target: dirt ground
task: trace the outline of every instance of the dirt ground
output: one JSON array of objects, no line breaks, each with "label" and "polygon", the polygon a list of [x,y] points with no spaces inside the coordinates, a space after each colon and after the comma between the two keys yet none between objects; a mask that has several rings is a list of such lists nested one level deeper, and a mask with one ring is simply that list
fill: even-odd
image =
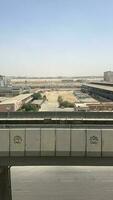
[{"label": "dirt ground", "polygon": [[49,92],[45,92],[45,96],[46,95],[49,102],[56,102],[58,98],[58,96],[62,96],[63,100],[65,100],[73,103],[77,101],[76,97],[73,95],[73,91],[51,91]]}]

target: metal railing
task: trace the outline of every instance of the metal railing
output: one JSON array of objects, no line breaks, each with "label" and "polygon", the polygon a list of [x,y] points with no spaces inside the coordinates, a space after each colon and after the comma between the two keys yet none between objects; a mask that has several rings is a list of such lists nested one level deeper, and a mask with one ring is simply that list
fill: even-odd
[{"label": "metal railing", "polygon": [[72,118],[87,119],[87,118],[90,119],[113,119],[113,112],[9,112],[11,113],[7,112],[0,112],[0,118],[7,118],[5,119],[10,118],[42,118],[46,119],[47,117],[47,119],[56,118]]}]

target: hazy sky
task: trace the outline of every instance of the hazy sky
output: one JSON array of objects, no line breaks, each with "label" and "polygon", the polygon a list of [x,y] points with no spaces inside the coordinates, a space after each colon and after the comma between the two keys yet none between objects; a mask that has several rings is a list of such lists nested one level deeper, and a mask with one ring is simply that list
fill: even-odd
[{"label": "hazy sky", "polygon": [[0,74],[11,75],[41,76],[71,75],[73,76],[86,75],[102,75],[104,70],[113,70],[113,0],[0,0]]}]

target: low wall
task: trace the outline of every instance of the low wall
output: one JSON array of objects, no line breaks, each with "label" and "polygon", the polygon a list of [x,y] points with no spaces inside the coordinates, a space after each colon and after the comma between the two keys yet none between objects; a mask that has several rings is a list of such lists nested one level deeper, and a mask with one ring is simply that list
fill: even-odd
[{"label": "low wall", "polygon": [[94,129],[90,129],[62,128],[16,128],[14,129],[0,129],[0,157],[35,157],[52,156],[81,157],[113,157],[113,129],[100,129],[96,128]]}]

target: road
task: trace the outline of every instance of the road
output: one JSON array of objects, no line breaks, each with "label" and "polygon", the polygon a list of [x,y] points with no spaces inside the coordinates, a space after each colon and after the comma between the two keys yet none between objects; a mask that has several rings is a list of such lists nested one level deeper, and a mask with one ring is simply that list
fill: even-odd
[{"label": "road", "polygon": [[13,200],[112,200],[113,198],[113,167],[67,167],[46,167],[42,166],[44,167],[22,167],[12,168],[12,180],[13,196]]}]

